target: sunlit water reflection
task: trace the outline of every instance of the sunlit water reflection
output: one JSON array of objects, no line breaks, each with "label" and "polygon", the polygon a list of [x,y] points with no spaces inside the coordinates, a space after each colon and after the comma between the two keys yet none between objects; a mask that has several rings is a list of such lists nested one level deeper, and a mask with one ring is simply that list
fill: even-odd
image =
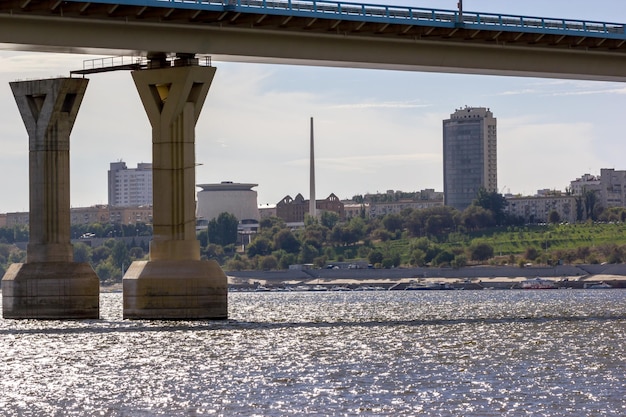
[{"label": "sunlit water reflection", "polygon": [[256,416],[327,415],[341,416],[408,415],[456,416],[626,416],[626,290],[557,290],[553,291],[464,291],[315,293],[230,293],[228,322],[123,321],[121,293],[101,294],[101,320],[73,321],[0,320],[0,409],[5,416],[73,415],[78,416],[174,416],[235,415]]}]

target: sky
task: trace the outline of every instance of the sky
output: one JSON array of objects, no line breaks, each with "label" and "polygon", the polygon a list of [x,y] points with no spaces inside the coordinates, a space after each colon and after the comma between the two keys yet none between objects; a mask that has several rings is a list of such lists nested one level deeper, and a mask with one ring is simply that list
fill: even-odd
[{"label": "sky", "polygon": [[[502,193],[533,195],[539,189],[564,190],[571,181],[587,173],[598,175],[602,167],[626,171],[626,146],[623,123],[626,100],[626,86],[620,83],[511,77],[220,62],[212,62],[217,71],[196,128],[196,184],[228,181],[257,184],[258,204],[275,204],[287,195],[309,197],[309,119],[315,117],[316,195],[319,200],[333,193],[343,200],[359,194],[400,190],[409,192],[430,188],[443,192],[442,120],[463,106],[489,107],[498,122],[498,187]],[[111,162],[122,160],[131,168],[151,160],[151,128],[128,71],[92,75],[71,136],[71,207],[107,204],[107,172]],[[66,76],[94,56],[10,51],[0,51],[0,213],[28,210],[28,138],[8,83],[17,80]],[[626,2],[622,0],[464,0],[464,10],[475,11],[626,23]],[[388,0],[375,3],[455,9],[458,0]]]}]

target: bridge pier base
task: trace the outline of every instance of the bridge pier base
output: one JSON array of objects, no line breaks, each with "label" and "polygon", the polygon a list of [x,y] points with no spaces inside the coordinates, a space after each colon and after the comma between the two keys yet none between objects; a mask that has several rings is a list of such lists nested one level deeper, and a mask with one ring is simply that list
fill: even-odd
[{"label": "bridge pier base", "polygon": [[152,127],[153,159],[153,239],[150,245],[149,261],[133,262],[123,278],[124,319],[227,319],[227,278],[216,261],[200,261],[200,248],[195,229],[195,126],[214,75],[216,68],[196,66],[186,61],[179,66],[133,71],[133,78]]},{"label": "bridge pier base", "polygon": [[87,79],[57,78],[9,83],[29,135],[29,224],[30,232],[26,263],[11,265],[2,280],[3,318],[28,319],[58,319],[99,318],[99,279],[89,264],[73,262],[73,248],[71,244],[70,225],[69,137],[88,83]]}]

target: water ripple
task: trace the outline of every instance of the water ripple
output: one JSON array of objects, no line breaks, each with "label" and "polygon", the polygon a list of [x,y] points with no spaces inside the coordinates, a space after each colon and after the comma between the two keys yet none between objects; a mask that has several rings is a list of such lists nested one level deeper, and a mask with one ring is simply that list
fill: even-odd
[{"label": "water ripple", "polygon": [[7,416],[235,416],[287,416],[298,415],[371,416],[423,415],[442,416],[570,416],[575,415],[626,416],[625,379],[626,302],[624,290],[595,291],[574,290],[541,292],[509,291],[386,292],[360,293],[233,293],[229,300],[229,321],[128,321],[121,318],[121,294],[102,294],[102,320],[70,321],[0,320],[0,411]]}]

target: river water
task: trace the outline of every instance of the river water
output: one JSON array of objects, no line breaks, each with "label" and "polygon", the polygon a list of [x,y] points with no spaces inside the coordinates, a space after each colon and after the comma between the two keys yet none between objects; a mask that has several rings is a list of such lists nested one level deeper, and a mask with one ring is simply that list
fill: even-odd
[{"label": "river water", "polygon": [[359,292],[237,293],[229,294],[229,320],[218,322],[123,321],[121,293],[101,294],[101,320],[71,321],[0,320],[0,416],[297,416],[626,416],[626,290],[612,290]]}]

